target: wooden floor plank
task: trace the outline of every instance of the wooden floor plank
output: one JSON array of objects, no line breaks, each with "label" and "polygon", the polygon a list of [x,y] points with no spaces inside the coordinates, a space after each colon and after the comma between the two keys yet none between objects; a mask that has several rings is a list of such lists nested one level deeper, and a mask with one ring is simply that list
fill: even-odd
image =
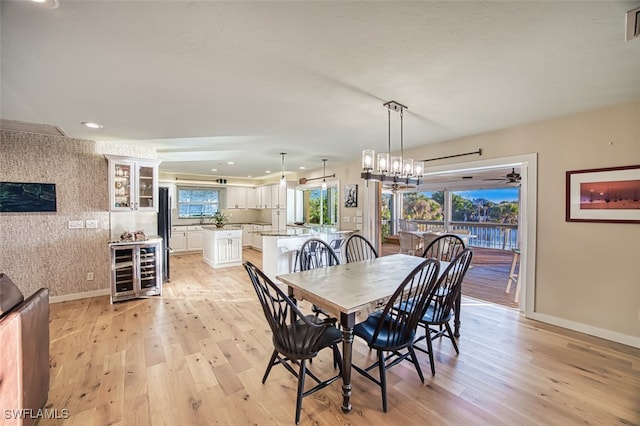
[{"label": "wooden floor plank", "polygon": [[[204,263],[200,254],[172,256],[172,279],[165,287],[162,297],[110,304],[106,296],[51,305],[51,385],[47,407],[51,409],[69,409],[70,419],[40,419],[40,425],[183,425],[294,424],[296,378],[280,366],[275,366],[265,384],[260,383],[273,348],[269,329],[245,270],[239,266],[216,271]],[[422,384],[411,364],[404,362],[388,371],[389,412],[383,414],[379,387],[357,373],[353,372],[353,412],[343,414],[340,380],[303,400],[301,424],[336,425],[441,425],[640,424],[640,350],[523,318],[517,310],[464,297],[459,357],[448,340],[435,341],[436,376],[431,377],[428,356],[418,352],[418,360],[426,377]],[[493,281],[493,287],[503,292],[505,283],[491,263],[492,252],[479,254],[474,270],[490,265],[473,286]],[[310,367],[322,378],[335,374],[329,351],[321,352]],[[354,364],[367,365],[375,356],[362,341],[355,339]],[[261,253],[246,249],[243,256],[261,266]],[[509,254],[497,256],[497,264],[509,268]]]}]

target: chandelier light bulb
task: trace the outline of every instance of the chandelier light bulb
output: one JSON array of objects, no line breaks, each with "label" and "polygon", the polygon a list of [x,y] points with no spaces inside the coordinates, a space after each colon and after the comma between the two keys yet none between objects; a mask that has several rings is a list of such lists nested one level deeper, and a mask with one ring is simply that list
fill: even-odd
[{"label": "chandelier light bulb", "polygon": [[370,171],[372,170],[374,165],[375,151],[373,150],[363,150],[362,155],[362,169],[365,171]]}]

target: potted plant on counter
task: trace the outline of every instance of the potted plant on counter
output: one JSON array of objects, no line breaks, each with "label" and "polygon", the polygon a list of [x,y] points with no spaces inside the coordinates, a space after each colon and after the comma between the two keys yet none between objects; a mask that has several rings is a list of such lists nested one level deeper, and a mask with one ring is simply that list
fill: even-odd
[{"label": "potted plant on counter", "polygon": [[224,227],[224,226],[228,220],[228,219],[220,210],[213,215],[212,219],[216,226],[216,227],[220,228]]}]

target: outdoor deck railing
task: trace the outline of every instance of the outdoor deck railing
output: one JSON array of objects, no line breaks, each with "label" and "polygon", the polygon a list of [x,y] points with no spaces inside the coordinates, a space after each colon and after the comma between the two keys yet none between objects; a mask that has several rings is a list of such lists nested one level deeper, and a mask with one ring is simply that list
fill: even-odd
[{"label": "outdoor deck railing", "polygon": [[[450,222],[449,231],[455,232],[456,229],[465,229],[477,237],[469,239],[470,246],[508,250],[519,247],[517,224],[503,224],[483,222],[459,222]],[[440,221],[413,220],[409,222],[417,224],[417,229],[421,231],[440,230],[444,227],[444,222]]]}]

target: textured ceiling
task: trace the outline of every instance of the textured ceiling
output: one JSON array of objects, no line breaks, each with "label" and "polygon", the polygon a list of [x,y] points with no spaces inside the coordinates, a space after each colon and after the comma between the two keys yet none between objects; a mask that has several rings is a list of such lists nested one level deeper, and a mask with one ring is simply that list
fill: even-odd
[{"label": "textured ceiling", "polygon": [[[89,1],[77,2],[61,0],[58,9],[47,9],[26,1],[1,1],[1,118],[60,126],[70,137],[154,144],[163,160],[161,171],[258,178],[281,167],[279,152],[286,152],[287,171],[322,167],[321,158],[334,162],[357,160],[363,148],[385,149],[388,117],[381,103],[393,99],[410,107],[405,116],[405,146],[411,147],[628,101],[640,98],[640,40],[624,42],[625,13],[640,2],[347,2]],[[82,127],[82,120],[103,123],[104,129],[93,130]]]}]

